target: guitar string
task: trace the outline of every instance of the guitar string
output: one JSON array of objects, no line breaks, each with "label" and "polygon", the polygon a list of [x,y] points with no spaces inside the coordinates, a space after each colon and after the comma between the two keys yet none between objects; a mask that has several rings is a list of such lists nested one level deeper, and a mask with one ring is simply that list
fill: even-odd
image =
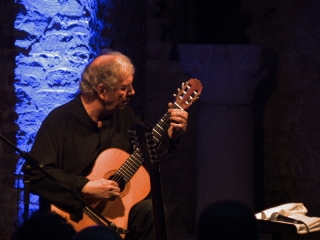
[{"label": "guitar string", "polygon": [[[170,114],[168,113],[166,113],[162,119],[160,121],[154,128],[152,132],[154,136],[154,137],[157,141],[157,144],[160,140],[161,136],[162,135],[158,132],[162,131],[162,134],[164,134],[165,129],[169,128],[170,124],[169,123]],[[173,103],[175,104],[170,108],[174,109],[177,109],[181,108],[177,103]],[[159,135],[159,139],[155,136],[155,135]]]},{"label": "guitar string", "polygon": [[128,160],[122,165],[115,175],[117,177],[113,179],[116,181],[121,181],[119,180],[123,179],[127,182],[130,177],[127,173],[130,170],[129,163],[132,161],[134,161],[133,156],[130,156]]},{"label": "guitar string", "polygon": [[[133,161],[128,161],[124,164],[122,169],[124,174],[127,177],[126,182],[128,182],[137,170],[141,165],[141,162],[139,160],[139,156],[138,154],[134,154],[131,159]],[[136,158],[135,155],[138,155]],[[130,173],[131,174],[126,174],[126,173]],[[135,164],[136,162],[136,166]]]},{"label": "guitar string", "polygon": [[[115,178],[112,180],[119,181],[120,181],[123,177],[125,181],[128,182],[137,170],[142,164],[142,163],[139,159],[139,155],[136,150],[129,158],[120,168],[115,175]],[[129,173],[131,174],[128,174]]]},{"label": "guitar string", "polygon": [[[112,180],[118,182],[124,179],[126,183],[129,182],[129,181],[136,172],[138,168],[142,165],[143,160],[138,151],[137,149],[128,159],[118,170],[113,177]],[[166,113],[162,119],[160,121],[152,130],[153,136],[157,144],[160,140],[161,136],[161,131],[163,136],[165,129],[165,128],[169,128],[169,122],[170,114]],[[171,108],[173,109],[177,109],[182,108],[176,103],[175,102]],[[156,137],[158,136],[159,138]]]},{"label": "guitar string", "polygon": [[[118,173],[122,173],[127,179],[125,179],[127,183],[130,180],[133,175],[142,164],[141,160],[136,166],[132,165],[133,163],[134,165],[135,161],[129,161],[132,160],[131,157],[130,157],[126,163],[119,169],[115,175],[116,177],[113,179],[117,181],[118,181],[123,177]],[[170,113],[166,113],[162,119],[160,121],[155,127],[152,131],[155,140],[157,140],[157,144],[160,141],[161,135],[159,132],[159,130],[161,130],[163,135],[165,130],[164,127],[169,128],[170,125],[168,123]],[[178,108],[183,109],[175,102],[171,108]],[[185,88],[181,91],[185,94],[186,94]],[[132,168],[130,167],[130,163],[134,170],[131,173],[130,170],[132,170]],[[189,89],[190,88],[186,83],[185,87]],[[127,175],[126,172],[129,172],[130,174],[131,175]],[[159,138],[156,137],[156,135],[159,135]],[[162,126],[161,124],[162,122]]]},{"label": "guitar string", "polygon": [[[162,125],[170,126],[166,123],[168,123],[169,116],[168,112],[161,120],[160,123],[165,123]],[[138,162],[140,163],[133,169],[135,170],[132,174],[131,172],[131,176],[128,180],[131,178],[136,171],[142,164],[143,160]],[[172,108],[177,108],[180,107],[176,104],[174,104]],[[130,163],[131,162],[128,162],[127,167],[130,168]],[[163,127],[162,127],[159,128],[161,129],[163,133],[164,131]],[[132,162],[131,163],[133,164],[137,162],[138,161],[134,161]],[[139,159],[141,156],[138,154],[137,154]],[[161,125],[159,124],[155,125],[157,126]],[[159,142],[159,141],[157,138],[156,140]],[[161,136],[159,133],[158,134]]]}]

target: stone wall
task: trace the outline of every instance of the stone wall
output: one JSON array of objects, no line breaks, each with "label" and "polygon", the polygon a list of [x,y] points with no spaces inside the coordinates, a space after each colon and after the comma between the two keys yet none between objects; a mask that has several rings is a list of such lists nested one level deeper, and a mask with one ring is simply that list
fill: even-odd
[{"label": "stone wall", "polygon": [[[14,73],[15,63],[14,59],[17,53],[13,46],[14,41],[17,36],[13,28],[13,24],[15,17],[16,9],[11,1],[0,1],[0,7],[1,11],[0,22],[1,26],[0,31],[0,60],[1,64],[0,67],[2,75],[0,81],[0,133],[9,140],[15,143],[15,135],[18,128],[14,122],[17,118],[17,116],[14,110],[16,99],[13,85],[14,79]],[[0,213],[0,228],[2,231],[0,239],[8,239],[12,231],[17,211],[17,200],[20,193],[18,189],[14,189],[15,177],[13,174],[15,171],[18,158],[13,149],[1,141],[0,146],[0,184],[1,196],[0,204],[1,208]]]},{"label": "stone wall", "polygon": [[241,0],[244,6],[243,11],[250,14],[253,25],[246,31],[252,43],[262,44],[274,54],[273,66],[274,72],[273,77],[264,82],[259,91],[257,113],[265,106],[264,112],[260,113],[263,130],[263,147],[258,155],[263,158],[265,181],[265,207],[290,202],[301,202],[305,204],[310,214],[320,216],[319,194],[320,190],[318,186],[320,166],[319,156],[320,150],[319,146],[320,128],[318,124],[320,120],[319,95],[320,88],[319,81],[319,67],[320,57],[319,53],[320,29],[320,4],[316,1],[301,1],[297,0],[279,1],[265,1]]}]

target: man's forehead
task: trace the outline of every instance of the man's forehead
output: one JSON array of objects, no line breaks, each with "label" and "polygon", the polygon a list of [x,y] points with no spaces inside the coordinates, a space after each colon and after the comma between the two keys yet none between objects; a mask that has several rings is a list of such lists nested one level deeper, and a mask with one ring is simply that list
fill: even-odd
[{"label": "man's forehead", "polygon": [[119,80],[119,85],[124,86],[131,85],[133,81],[133,75],[129,75],[131,76],[127,76],[123,78],[120,78]]},{"label": "man's forehead", "polygon": [[109,61],[110,61],[110,60],[115,58],[115,56],[107,55],[102,55],[100,56],[95,59],[94,60],[91,64],[92,68],[93,67],[97,66],[104,62]]}]

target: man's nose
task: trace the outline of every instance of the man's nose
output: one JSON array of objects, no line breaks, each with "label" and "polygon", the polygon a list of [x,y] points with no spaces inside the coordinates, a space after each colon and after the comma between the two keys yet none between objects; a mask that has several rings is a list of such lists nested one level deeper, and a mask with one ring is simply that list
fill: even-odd
[{"label": "man's nose", "polygon": [[131,95],[135,95],[135,91],[132,85],[131,84],[128,90],[128,94]]}]

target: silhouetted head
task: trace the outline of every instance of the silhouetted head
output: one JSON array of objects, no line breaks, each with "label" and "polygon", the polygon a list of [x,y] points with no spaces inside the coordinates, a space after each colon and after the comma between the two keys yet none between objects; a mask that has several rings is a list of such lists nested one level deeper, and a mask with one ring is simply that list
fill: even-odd
[{"label": "silhouetted head", "polygon": [[88,227],[78,232],[71,240],[116,240],[122,240],[122,239],[119,234],[115,231],[107,227],[99,226],[91,226],[93,227]]},{"label": "silhouetted head", "polygon": [[236,200],[226,200],[213,203],[204,209],[200,215],[197,225],[196,230],[196,239],[199,240],[254,240],[259,240],[259,231],[257,219],[255,217],[254,213],[249,206]]},{"label": "silhouetted head", "polygon": [[43,239],[50,240],[69,240],[74,236],[76,232],[73,227],[73,226],[68,223],[66,219],[57,214],[52,212],[48,212],[44,213],[45,212],[36,211],[31,215],[30,219],[26,220],[19,226],[18,226],[16,231],[13,235],[11,239],[14,240],[45,240]]}]

